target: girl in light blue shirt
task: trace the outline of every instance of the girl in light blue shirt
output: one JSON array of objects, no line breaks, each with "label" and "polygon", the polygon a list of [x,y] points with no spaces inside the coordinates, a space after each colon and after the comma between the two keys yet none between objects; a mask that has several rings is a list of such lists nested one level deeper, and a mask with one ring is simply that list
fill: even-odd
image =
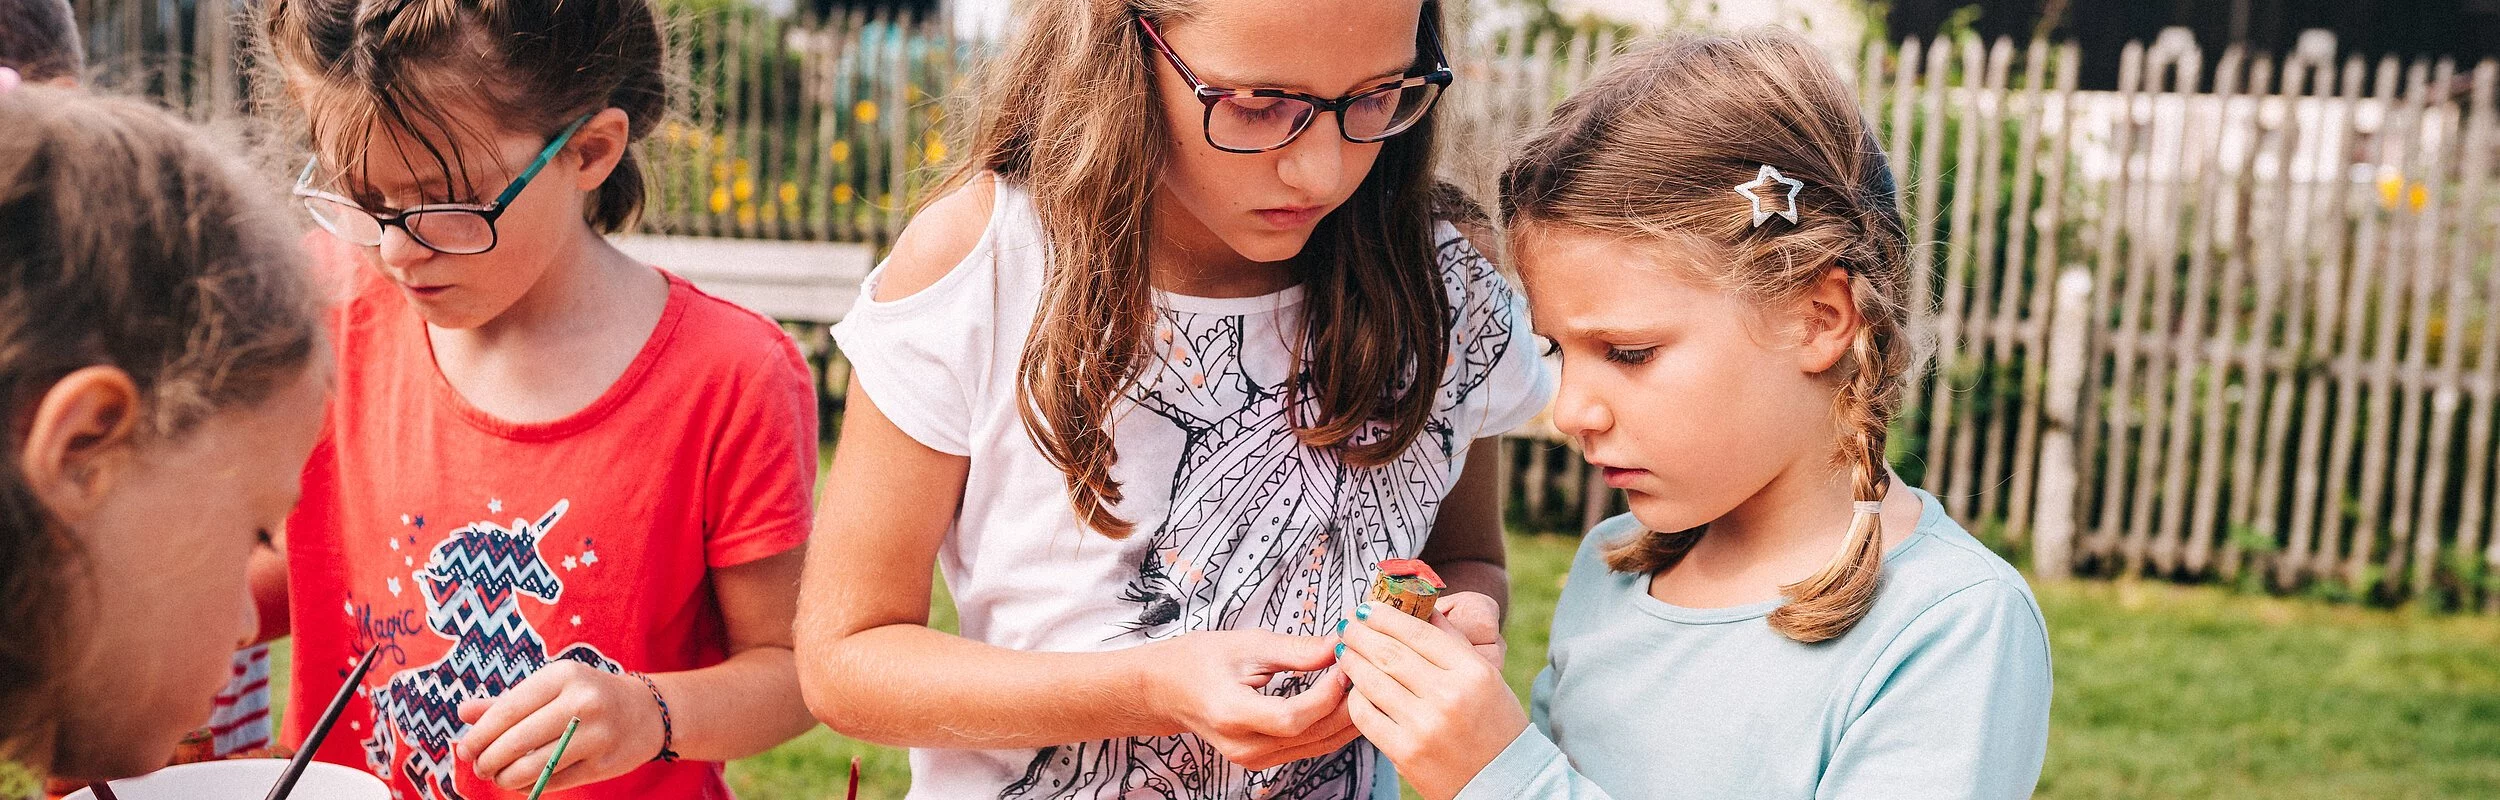
[{"label": "girl in light blue shirt", "polygon": [[1737,35],[1677,37],[1623,57],[1562,106],[1505,170],[1501,202],[1537,331],[1556,345],[1564,368],[1552,419],[1630,500],[1631,512],[1588,532],[1555,614],[1549,660],[1524,716],[1492,659],[1429,623],[1363,606],[1342,634],[1350,718],[1426,798],[1995,798],[2028,796],[2044,756],[2052,675],[2043,619],[2022,577],[1884,465],[1885,437],[1915,359],[1906,320],[1917,297],[1889,168],[1846,84],[1802,37],[1770,29]]}]

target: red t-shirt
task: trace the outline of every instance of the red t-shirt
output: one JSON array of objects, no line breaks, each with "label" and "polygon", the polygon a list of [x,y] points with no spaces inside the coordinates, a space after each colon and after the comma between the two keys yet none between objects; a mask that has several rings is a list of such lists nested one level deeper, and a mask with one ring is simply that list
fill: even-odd
[{"label": "red t-shirt", "polygon": [[[332,319],[339,369],[325,438],[306,467],[303,499],[288,524],[294,699],[284,738],[298,745],[362,652],[378,643],[382,653],[317,756],[382,776],[402,800],[519,797],[482,781],[449,748],[467,728],[454,713],[462,700],[499,694],[554,659],[574,659],[611,671],[672,672],[711,666],[726,658],[724,622],[707,573],[791,550],[809,534],[817,420],[807,367],[791,340],[775,323],[670,277],[665,312],[628,370],[591,405],[564,419],[524,425],[497,419],[468,404],[437,371],[424,324],[393,286],[368,269],[348,267],[352,288]],[[546,796],[571,800],[729,797],[718,762],[650,763],[618,779]],[[333,248],[317,247],[331,264],[353,264]]]}]

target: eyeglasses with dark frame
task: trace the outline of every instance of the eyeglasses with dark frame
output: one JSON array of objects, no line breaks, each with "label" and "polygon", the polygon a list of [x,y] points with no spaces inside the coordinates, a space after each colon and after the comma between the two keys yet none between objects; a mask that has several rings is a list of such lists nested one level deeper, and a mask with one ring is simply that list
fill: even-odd
[{"label": "eyeglasses with dark frame", "polygon": [[1425,118],[1443,90],[1455,79],[1437,35],[1428,21],[1420,23],[1434,68],[1429,72],[1374,86],[1334,99],[1272,88],[1234,89],[1211,86],[1202,81],[1143,15],[1134,18],[1152,47],[1161,53],[1192,88],[1195,95],[1206,107],[1202,128],[1209,144],[1222,151],[1247,154],[1271,151],[1287,146],[1302,134],[1322,110],[1335,114],[1342,138],[1355,143],[1377,143],[1406,131]]},{"label": "eyeglasses with dark frame", "polygon": [[573,122],[544,147],[535,160],[488,204],[449,203],[420,205],[394,211],[372,212],[355,200],[309,186],[317,161],[308,161],[291,194],[300,198],[318,225],[344,241],[361,246],[379,246],[386,228],[397,227],[419,245],[448,255],[474,255],[491,251],[500,241],[494,222],[580,127],[595,116],[596,111]]}]

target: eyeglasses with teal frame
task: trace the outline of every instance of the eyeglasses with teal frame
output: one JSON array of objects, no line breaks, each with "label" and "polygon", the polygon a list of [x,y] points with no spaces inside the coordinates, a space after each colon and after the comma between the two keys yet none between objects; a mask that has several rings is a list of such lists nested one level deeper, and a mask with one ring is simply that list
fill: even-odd
[{"label": "eyeglasses with teal frame", "polygon": [[419,205],[405,209],[376,212],[347,197],[312,188],[310,183],[317,161],[308,161],[292,192],[322,228],[346,242],[361,246],[379,246],[387,227],[398,227],[413,241],[436,252],[453,255],[473,255],[491,251],[499,242],[495,221],[580,128],[595,115],[595,111],[570,123],[542,149],[536,159],[489,204],[452,203]]}]

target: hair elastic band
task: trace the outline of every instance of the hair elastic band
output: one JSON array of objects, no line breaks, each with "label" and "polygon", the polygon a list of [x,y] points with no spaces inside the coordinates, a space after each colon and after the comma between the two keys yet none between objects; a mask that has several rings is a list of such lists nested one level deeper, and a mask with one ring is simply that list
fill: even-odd
[{"label": "hair elastic band", "polygon": [[1853,513],[1858,514],[1879,515],[1883,509],[1883,501],[1854,501],[1852,505]]},{"label": "hair elastic band", "polygon": [[[1737,185],[1733,190],[1750,201],[1752,226],[1757,228],[1774,216],[1785,217],[1792,225],[1800,222],[1795,199],[1804,185],[1801,181],[1784,176],[1772,165],[1762,164],[1754,180]],[[1775,211],[1765,209],[1764,196],[1757,191],[1776,185],[1785,185],[1785,207]],[[1778,196],[1778,192],[1774,191],[1771,196]]]}]

